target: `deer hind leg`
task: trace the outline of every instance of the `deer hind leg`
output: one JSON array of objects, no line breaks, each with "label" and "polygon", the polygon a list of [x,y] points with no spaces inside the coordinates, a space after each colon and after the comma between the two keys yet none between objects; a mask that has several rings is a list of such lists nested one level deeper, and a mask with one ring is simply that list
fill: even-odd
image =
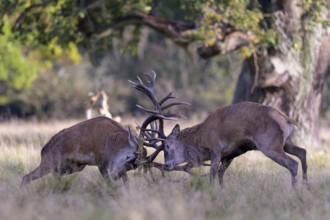
[{"label": "deer hind leg", "polygon": [[285,142],[284,151],[295,156],[299,158],[301,162],[303,175],[303,180],[305,184],[308,184],[307,169],[306,154],[306,150],[295,145],[290,141]]},{"label": "deer hind leg", "polygon": [[221,163],[221,164],[218,171],[219,185],[220,183],[221,188],[223,188],[223,177],[225,172],[230,165],[233,160],[234,159],[224,159]]},{"label": "deer hind leg", "polygon": [[32,181],[42,177],[43,176],[51,172],[51,168],[47,165],[41,162],[41,163],[35,170],[30,173],[26,175],[22,178],[21,186],[22,186],[26,185]]},{"label": "deer hind leg", "polygon": [[262,150],[261,152],[268,157],[280,165],[286,168],[290,171],[291,175],[292,182],[292,186],[295,187],[297,181],[296,179],[298,171],[298,162],[293,159],[287,155],[285,153],[282,149],[280,150]]},{"label": "deer hind leg", "polygon": [[210,174],[209,178],[211,183],[213,183],[216,175],[218,174],[221,162],[221,154],[219,152],[213,151],[211,153],[211,167]]}]

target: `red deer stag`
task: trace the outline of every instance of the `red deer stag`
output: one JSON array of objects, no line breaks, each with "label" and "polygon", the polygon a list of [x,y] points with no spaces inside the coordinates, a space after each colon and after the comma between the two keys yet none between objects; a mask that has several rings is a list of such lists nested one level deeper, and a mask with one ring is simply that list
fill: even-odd
[{"label": "red deer stag", "polygon": [[137,142],[135,137],[130,130],[126,130],[118,123],[106,117],[98,117],[77,124],[61,131],[54,135],[43,148],[41,152],[41,164],[32,172],[24,176],[22,180],[22,186],[49,173],[60,176],[82,171],[88,165],[93,166],[97,166],[103,177],[109,180],[116,180],[122,178],[125,184],[128,179],[126,171],[133,169],[135,165],[134,161],[136,157],[137,147]]},{"label": "red deer stag", "polygon": [[226,170],[234,158],[250,150],[258,150],[271,159],[280,165],[288,169],[291,173],[292,185],[295,186],[298,169],[298,163],[285,153],[288,153],[298,157],[302,163],[303,179],[307,185],[307,173],[306,150],[295,145],[291,142],[291,137],[294,130],[295,122],[291,119],[277,110],[268,106],[250,102],[243,102],[221,108],[206,118],[204,122],[181,131],[179,125],[175,126],[171,133],[166,139],[164,144],[165,160],[165,169],[171,170],[183,162],[188,162],[187,166],[192,167],[200,165],[207,160],[211,160],[210,182],[213,182],[216,175],[218,175],[220,186],[223,187],[223,176]]}]

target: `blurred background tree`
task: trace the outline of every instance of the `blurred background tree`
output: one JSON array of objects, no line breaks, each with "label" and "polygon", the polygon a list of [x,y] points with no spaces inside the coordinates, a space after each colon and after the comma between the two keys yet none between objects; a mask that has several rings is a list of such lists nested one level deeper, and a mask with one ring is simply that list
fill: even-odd
[{"label": "blurred background tree", "polygon": [[[23,115],[32,114],[62,117],[77,116],[87,95],[87,91],[95,89],[102,84],[106,85],[110,94],[110,110],[120,113],[133,110],[137,98],[127,87],[126,79],[135,78],[136,74],[153,68],[158,74],[164,90],[176,90],[179,97],[193,103],[192,111],[202,108],[206,112],[212,111],[219,105],[246,100],[268,104],[281,110],[299,122],[300,137],[311,140],[318,137],[319,110],[329,108],[329,101],[323,101],[321,106],[323,84],[326,92],[329,88],[329,82],[330,50],[330,3],[326,0],[281,0],[276,1],[232,0],[125,0],[63,0],[41,1],[5,0],[0,2],[0,54],[6,54],[7,58],[0,61],[0,85],[2,106],[18,103]],[[325,100],[329,100],[329,95],[325,93]],[[43,73],[31,84],[39,73]],[[16,57],[21,59],[13,64]],[[26,70],[27,62],[30,67]]]}]

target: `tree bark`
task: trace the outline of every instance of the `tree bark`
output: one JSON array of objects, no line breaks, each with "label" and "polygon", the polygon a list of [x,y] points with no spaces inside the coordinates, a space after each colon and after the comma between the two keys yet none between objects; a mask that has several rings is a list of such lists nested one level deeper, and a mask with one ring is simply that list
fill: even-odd
[{"label": "tree bark", "polygon": [[[303,17],[302,10],[297,1],[282,1],[282,11],[276,12],[276,19],[275,24],[282,37],[278,48],[275,50],[268,48],[260,48],[255,54],[244,61],[232,103],[248,100],[265,104],[275,107],[294,119],[298,122],[298,126],[295,137],[296,142],[301,145],[307,147],[315,146],[319,144],[318,140],[319,116],[322,94],[322,90],[326,75],[330,70],[330,29],[317,25],[310,30],[306,30],[306,22]],[[302,47],[295,47],[298,43]]]}]

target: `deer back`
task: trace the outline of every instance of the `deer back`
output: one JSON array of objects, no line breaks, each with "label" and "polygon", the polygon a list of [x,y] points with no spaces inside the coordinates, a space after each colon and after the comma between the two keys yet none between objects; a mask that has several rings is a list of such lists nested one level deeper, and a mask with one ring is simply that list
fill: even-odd
[{"label": "deer back", "polygon": [[251,139],[256,140],[266,138],[279,137],[284,140],[288,138],[292,134],[295,122],[285,115],[272,107],[250,102],[243,102],[221,108],[220,108],[212,114],[207,117],[204,122],[193,127],[182,130],[178,136],[178,139],[183,141],[189,145],[205,148],[213,148],[220,145],[224,147],[229,144]]},{"label": "deer back", "polygon": [[100,164],[108,160],[109,156],[114,155],[122,149],[129,146],[127,135],[127,131],[118,123],[106,117],[98,117],[80,123],[66,129],[64,129],[51,138],[42,150],[41,154],[43,155],[51,152],[55,156],[63,157],[74,154],[85,154],[94,153],[96,164]]}]

